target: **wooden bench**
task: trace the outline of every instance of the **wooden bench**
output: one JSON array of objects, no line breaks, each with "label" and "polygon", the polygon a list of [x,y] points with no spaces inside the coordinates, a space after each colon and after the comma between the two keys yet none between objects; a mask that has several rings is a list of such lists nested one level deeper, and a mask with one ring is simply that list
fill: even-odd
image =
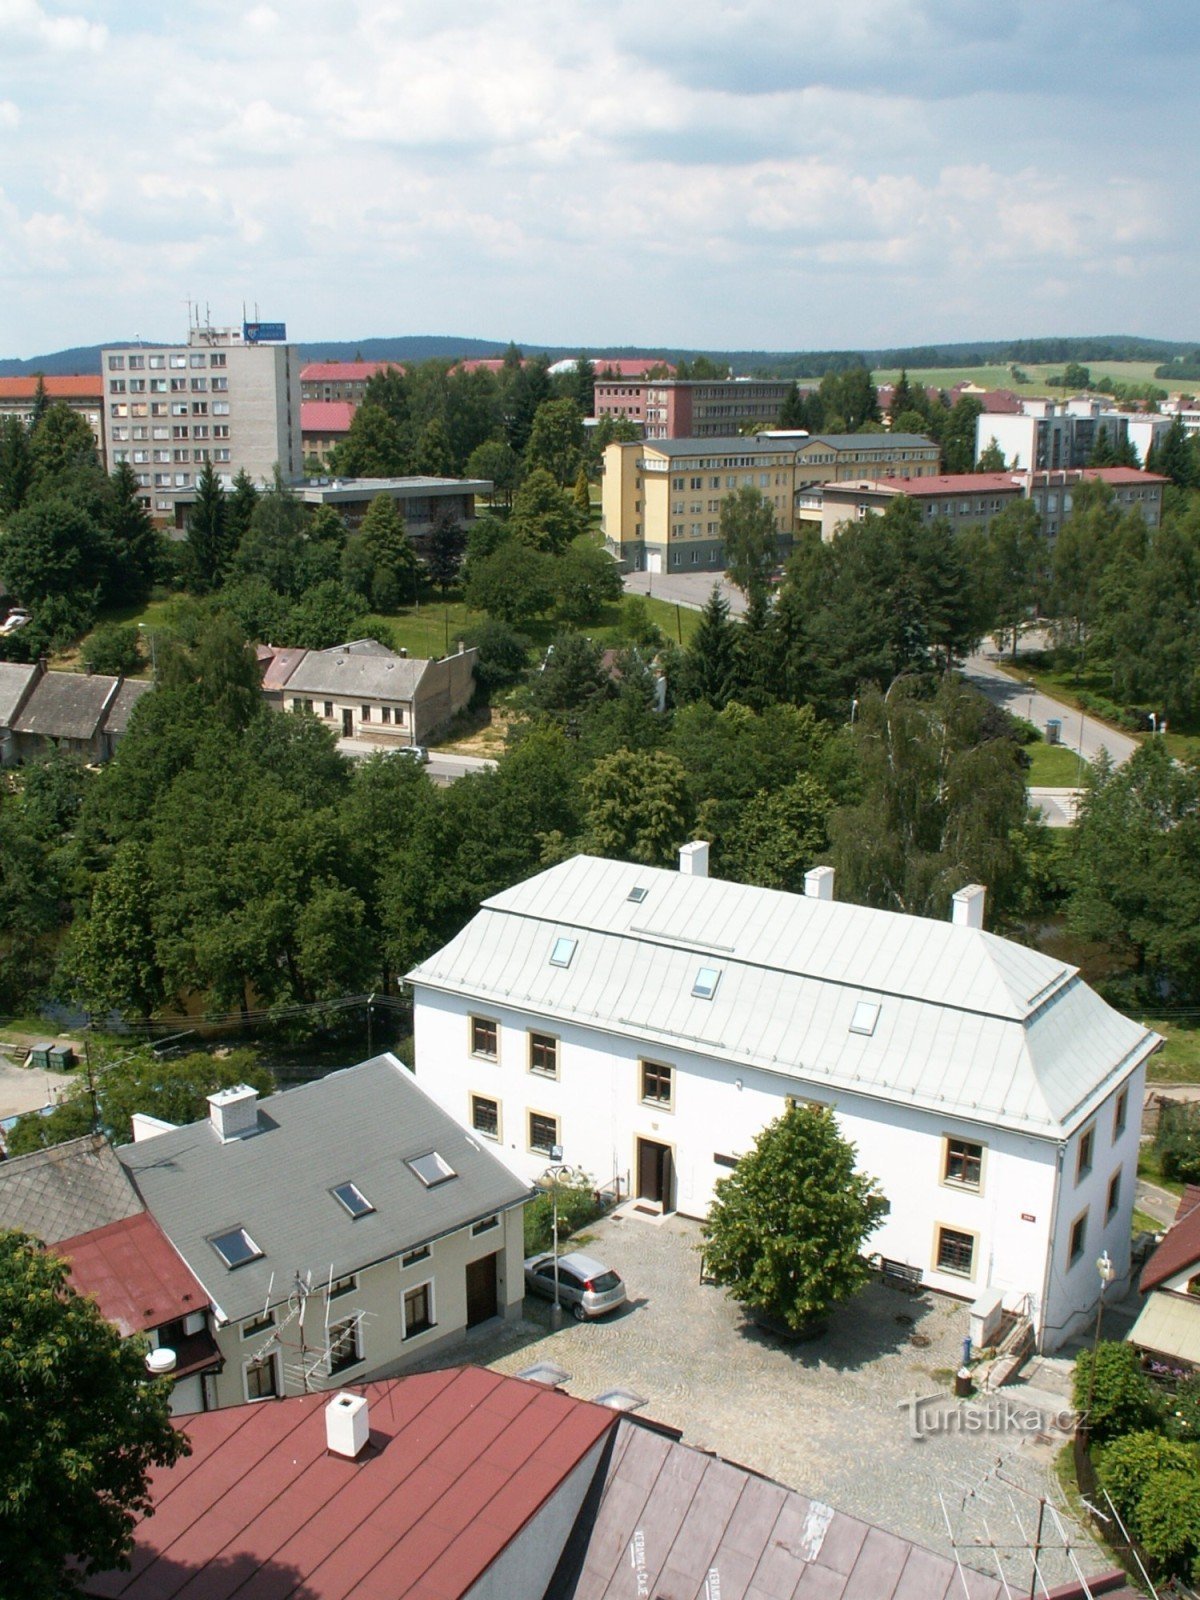
[{"label": "wooden bench", "polygon": [[917,1293],[922,1285],[923,1272],[921,1268],[891,1259],[881,1257],[879,1263],[882,1283],[909,1293]]}]

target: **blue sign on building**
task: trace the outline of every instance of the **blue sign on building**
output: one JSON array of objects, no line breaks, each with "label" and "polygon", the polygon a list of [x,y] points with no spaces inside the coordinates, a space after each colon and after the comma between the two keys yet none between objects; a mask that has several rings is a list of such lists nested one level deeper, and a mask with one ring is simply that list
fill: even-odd
[{"label": "blue sign on building", "polygon": [[255,322],[257,323],[243,323],[243,337],[245,342],[254,344],[264,342],[286,342],[286,324],[279,323]]}]

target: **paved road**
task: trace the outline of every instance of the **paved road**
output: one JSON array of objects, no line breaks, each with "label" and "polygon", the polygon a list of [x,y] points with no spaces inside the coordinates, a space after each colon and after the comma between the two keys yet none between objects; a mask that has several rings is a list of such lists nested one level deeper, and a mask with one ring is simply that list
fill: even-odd
[{"label": "paved road", "polygon": [[[445,786],[470,772],[486,770],[496,767],[495,760],[487,758],[440,751],[432,749],[425,770],[431,779],[440,786]],[[373,741],[351,738],[343,738],[338,741],[338,751],[352,759],[361,760],[380,753],[382,747]]]},{"label": "paved road", "polygon": [[732,614],[741,616],[747,608],[747,598],[719,572],[664,574],[660,573],[632,572],[623,575],[623,585],[628,593],[646,594],[669,603],[674,603],[691,609],[700,610],[710,597],[714,583],[720,588],[728,603]]},{"label": "paved road", "polygon": [[1089,763],[1105,748],[1116,766],[1130,759],[1138,745],[1136,740],[1032,688],[1026,680],[1016,679],[1000,669],[992,652],[981,652],[968,657],[964,670],[965,678],[990,700],[1004,709],[1031,722],[1044,733],[1046,723],[1055,717],[1062,723],[1062,743],[1068,748],[1079,751]]}]

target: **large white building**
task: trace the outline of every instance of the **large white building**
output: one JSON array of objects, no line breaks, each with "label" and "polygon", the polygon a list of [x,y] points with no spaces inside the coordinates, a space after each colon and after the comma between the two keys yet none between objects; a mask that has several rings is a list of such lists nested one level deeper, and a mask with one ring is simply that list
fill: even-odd
[{"label": "large white building", "polygon": [[815,869],[804,897],[707,878],[707,846],[685,846],[680,873],[578,856],[493,897],[451,943],[413,970],[417,1079],[437,1103],[494,1145],[519,1175],[531,1180],[546,1168],[553,1145],[598,1183],[693,1216],[706,1214],[718,1181],[791,1096],[829,1105],[891,1206],[870,1248],[920,1269],[928,1286],[972,1300],[998,1288],[1010,1310],[1026,1310],[1044,1348],[1055,1348],[1094,1312],[1101,1250],[1127,1275],[1145,1063],[1158,1037],[1113,1011],[1070,966],[982,930],[983,889],[960,891],[951,923],[835,903],[830,868]]},{"label": "large white building", "polygon": [[124,347],[103,350],[106,467],[110,473],[122,462],[129,463],[138,480],[146,508],[159,519],[176,520],[176,502],[189,500],[208,461],[227,487],[242,469],[257,485],[271,484],[277,469],[286,482],[299,478],[303,471],[299,352],[296,346],[264,340],[263,335],[284,331],[264,324],[222,329],[204,325],[191,328],[187,345]]}]

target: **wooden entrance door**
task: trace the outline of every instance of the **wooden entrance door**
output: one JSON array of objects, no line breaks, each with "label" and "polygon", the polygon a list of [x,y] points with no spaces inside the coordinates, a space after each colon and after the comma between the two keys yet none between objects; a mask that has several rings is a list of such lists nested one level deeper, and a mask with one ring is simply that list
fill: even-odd
[{"label": "wooden entrance door", "polygon": [[473,1327],[497,1315],[497,1294],[499,1253],[497,1252],[467,1264],[466,1272],[467,1327]]},{"label": "wooden entrance door", "polygon": [[673,1186],[673,1166],[672,1153],[669,1147],[651,1140],[639,1139],[637,1168],[638,1174],[638,1197],[647,1199],[662,1206],[664,1211],[673,1210],[672,1196]]},{"label": "wooden entrance door", "polygon": [[342,732],[344,737],[351,737],[353,734],[353,713],[351,709],[347,708],[343,708],[342,713]]}]

